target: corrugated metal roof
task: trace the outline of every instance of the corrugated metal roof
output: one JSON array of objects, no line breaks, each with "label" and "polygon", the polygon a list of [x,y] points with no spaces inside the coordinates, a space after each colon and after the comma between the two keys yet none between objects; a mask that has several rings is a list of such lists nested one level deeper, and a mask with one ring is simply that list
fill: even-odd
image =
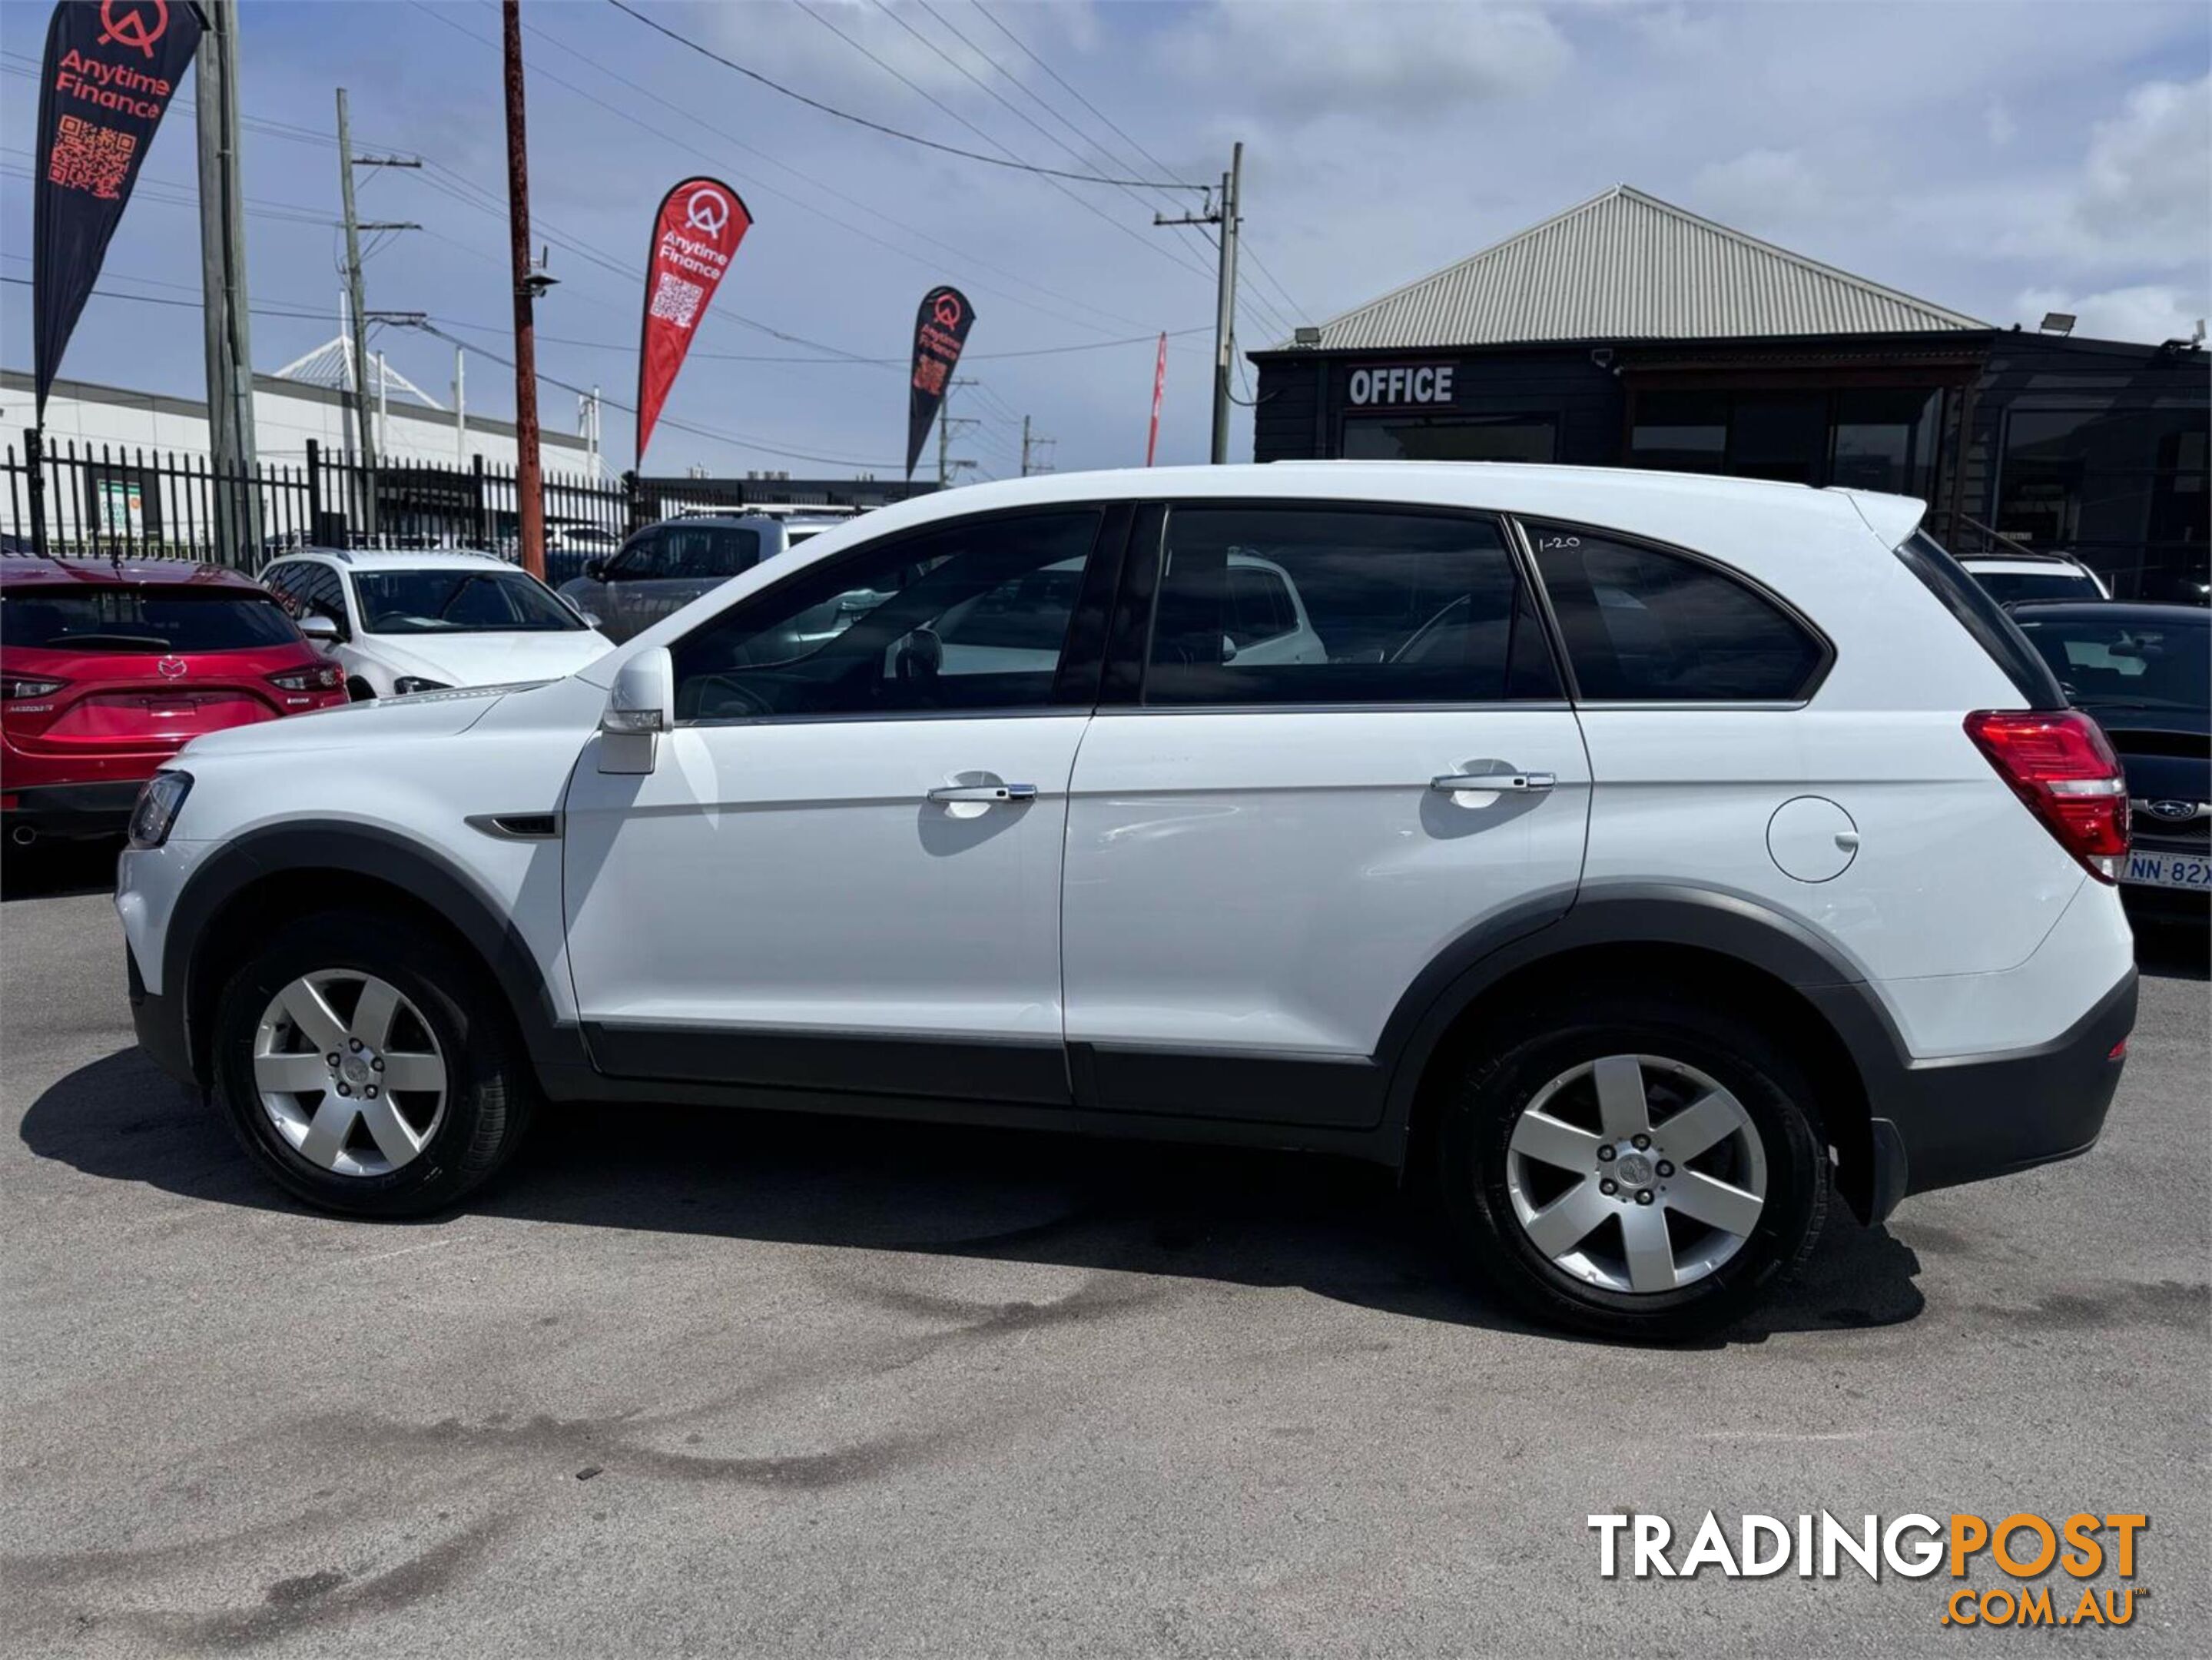
[{"label": "corrugated metal roof", "polygon": [[1410,349],[1585,339],[1717,337],[1976,330],[1990,325],[1779,248],[1622,185],[1455,264],[1322,325],[1322,349]]}]

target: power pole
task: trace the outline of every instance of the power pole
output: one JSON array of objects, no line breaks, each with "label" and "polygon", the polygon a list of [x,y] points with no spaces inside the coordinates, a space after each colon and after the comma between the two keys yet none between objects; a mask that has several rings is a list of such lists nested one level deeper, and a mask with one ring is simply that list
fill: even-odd
[{"label": "power pole", "polygon": [[940,489],[947,487],[954,475],[962,469],[972,469],[977,465],[973,459],[951,458],[949,452],[951,429],[955,427],[972,427],[981,424],[975,417],[951,417],[949,413],[950,397],[954,389],[977,384],[973,379],[953,378],[948,381],[939,412],[937,482]]},{"label": "power pole", "polygon": [[347,90],[340,87],[335,94],[346,250],[346,274],[350,317],[351,356],[355,395],[351,411],[363,468],[362,532],[372,537],[378,532],[377,443],[368,413],[370,360],[367,347],[367,331],[370,319],[365,306],[360,234],[363,230],[394,231],[421,228],[412,222],[362,222],[357,217],[354,178],[356,167],[420,168],[421,161],[391,157],[355,157],[350,144]]},{"label": "power pole", "polygon": [[341,86],[336,93],[337,139],[340,155],[354,391],[352,410],[356,451],[362,459],[368,482],[363,494],[362,531],[373,536],[377,529],[374,442],[366,403],[369,386],[364,298],[346,89]]},{"label": "power pole", "polygon": [[515,398],[518,459],[516,486],[520,519],[520,550],[522,567],[533,576],[544,578],[544,512],[534,345],[534,300],[544,280],[532,272],[530,258],[525,92],[519,0],[502,0],[505,110],[506,113],[515,358]]},{"label": "power pole", "polygon": [[1155,214],[1155,226],[1211,225],[1218,228],[1218,301],[1211,460],[1218,465],[1228,460],[1230,396],[1234,344],[1237,246],[1243,143],[1239,142],[1233,146],[1231,168],[1222,176],[1218,203],[1203,213],[1171,218]]},{"label": "power pole", "polygon": [[1057,439],[1042,435],[1032,435],[1032,418],[1025,414],[1024,417],[1021,456],[1021,477],[1052,471],[1052,465],[1041,460],[1032,461],[1033,454],[1057,443]]},{"label": "power pole", "polygon": [[197,109],[205,356],[212,468],[215,545],[219,557],[251,569],[258,560],[261,540],[249,315],[239,161],[235,0],[204,0],[205,27],[197,51],[198,70]]}]

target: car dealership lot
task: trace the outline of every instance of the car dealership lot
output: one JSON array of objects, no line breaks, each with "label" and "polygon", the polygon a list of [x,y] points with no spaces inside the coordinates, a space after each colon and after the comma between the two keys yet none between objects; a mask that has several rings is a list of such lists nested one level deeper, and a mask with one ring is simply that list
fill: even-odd
[{"label": "car dealership lot", "polygon": [[1531,1329],[1460,1286],[1398,1213],[1388,1177],[1326,1160],[938,1129],[635,1110],[562,1113],[544,1122],[510,1175],[451,1217],[406,1227],[335,1222],[297,1210],[253,1175],[225,1129],[132,1050],[114,918],[99,892],[17,899],[5,908],[0,1092],[17,1134],[4,1147],[6,1612],[0,1646],[24,1652],[996,1653],[1917,1652],[2034,1646],[2024,1634],[1943,1631],[1948,1580],[1602,1582],[1589,1512],[1760,1513],[2148,1512],[2126,1652],[2195,1652],[2209,1612],[2212,1153],[2201,935],[2161,942],[2110,1131],[2091,1157],[1999,1183],[1918,1198],[1873,1232],[1838,1219],[1806,1280],[1729,1341],[1680,1350],[1609,1348]]}]

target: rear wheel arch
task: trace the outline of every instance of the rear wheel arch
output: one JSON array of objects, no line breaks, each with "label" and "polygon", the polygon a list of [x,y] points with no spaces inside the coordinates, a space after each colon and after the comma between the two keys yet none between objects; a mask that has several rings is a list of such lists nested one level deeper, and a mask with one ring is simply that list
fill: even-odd
[{"label": "rear wheel arch", "polygon": [[1404,1167],[1412,1171],[1434,1153],[1433,1134],[1442,1103],[1473,1055],[1503,1023],[1565,1005],[1596,986],[1722,1000],[1775,1032],[1811,1081],[1814,1106],[1836,1153],[1838,1192],[1863,1219],[1877,1208],[1880,1182],[1871,1101],[1902,1046],[1875,996],[1852,967],[1790,920],[1735,896],[1640,889],[1579,899],[1564,916],[1486,928],[1446,953],[1402,1002],[1386,1031],[1383,1053],[1392,1064],[1385,1127],[1398,1131]]}]

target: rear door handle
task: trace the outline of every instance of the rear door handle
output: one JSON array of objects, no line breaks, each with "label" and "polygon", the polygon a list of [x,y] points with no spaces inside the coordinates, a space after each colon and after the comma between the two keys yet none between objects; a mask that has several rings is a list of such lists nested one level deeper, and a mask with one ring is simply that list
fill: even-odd
[{"label": "rear door handle", "polygon": [[1431,778],[1430,787],[1437,791],[1454,794],[1464,792],[1531,793],[1547,792],[1556,786],[1555,774],[1546,771],[1474,774],[1446,774]]},{"label": "rear door handle", "polygon": [[1040,792],[1036,785],[1025,783],[1007,783],[989,785],[939,787],[927,792],[927,800],[935,803],[973,803],[1025,802],[1036,799]]}]

